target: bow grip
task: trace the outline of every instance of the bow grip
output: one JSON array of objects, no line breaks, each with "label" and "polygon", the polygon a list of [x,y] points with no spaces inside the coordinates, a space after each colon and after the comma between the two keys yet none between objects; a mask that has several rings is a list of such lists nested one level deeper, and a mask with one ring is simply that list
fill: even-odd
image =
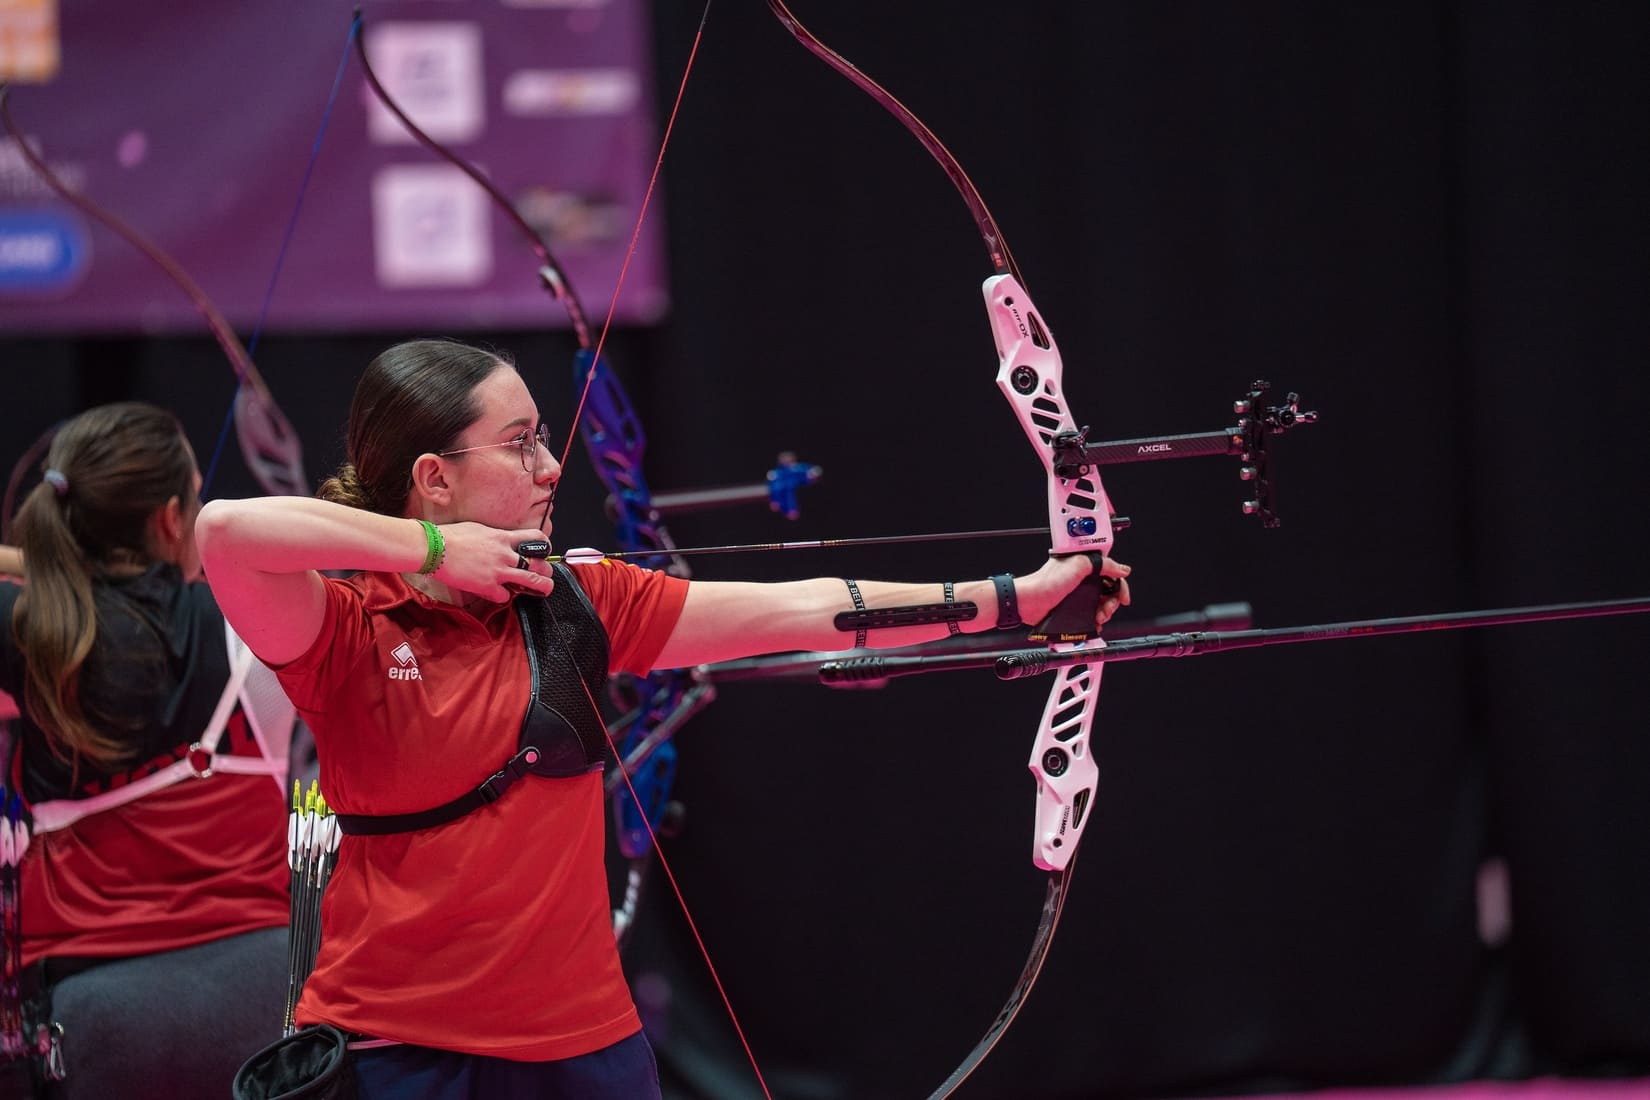
[{"label": "bow grip", "polygon": [[1106,555],[1100,553],[1090,553],[1086,555],[1094,566],[1093,570],[1044,617],[1027,635],[1028,642],[1075,643],[1087,641],[1097,636],[1096,616],[1102,601],[1118,592],[1120,585],[1117,579],[1101,573]]}]

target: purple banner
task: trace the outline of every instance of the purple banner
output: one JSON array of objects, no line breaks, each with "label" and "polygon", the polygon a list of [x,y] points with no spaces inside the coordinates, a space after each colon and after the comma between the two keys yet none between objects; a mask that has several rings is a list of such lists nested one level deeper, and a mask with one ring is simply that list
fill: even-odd
[{"label": "purple banner", "polygon": [[[245,335],[257,321],[349,34],[352,4],[328,2],[226,4],[218,0],[86,0],[66,5],[41,30],[37,0],[28,34],[57,38],[55,61],[0,52],[0,75],[12,79],[9,108],[32,146],[64,179],[170,252]],[[440,141],[482,168],[547,240],[598,326],[608,310],[657,150],[646,0],[401,0],[365,5],[365,41],[376,73],[410,116]],[[412,140],[372,95],[352,52],[269,310],[268,330],[396,329],[419,335],[502,328],[566,327],[566,314],[542,288],[532,250],[476,184]],[[203,327],[186,297],[142,254],[47,191],[10,139],[0,137],[0,332],[187,331]],[[617,304],[616,321],[655,322],[667,309],[661,209],[650,211]]]}]

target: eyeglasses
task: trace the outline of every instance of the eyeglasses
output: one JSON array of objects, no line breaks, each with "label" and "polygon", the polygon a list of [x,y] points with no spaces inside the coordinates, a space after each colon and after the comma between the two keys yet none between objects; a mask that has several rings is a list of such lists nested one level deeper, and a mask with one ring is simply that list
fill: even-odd
[{"label": "eyeglasses", "polygon": [[528,474],[536,473],[538,451],[541,445],[548,452],[551,448],[551,432],[548,424],[542,421],[532,431],[523,431],[520,436],[503,442],[456,449],[437,453],[440,458],[495,447],[514,446],[519,449],[522,465]]}]

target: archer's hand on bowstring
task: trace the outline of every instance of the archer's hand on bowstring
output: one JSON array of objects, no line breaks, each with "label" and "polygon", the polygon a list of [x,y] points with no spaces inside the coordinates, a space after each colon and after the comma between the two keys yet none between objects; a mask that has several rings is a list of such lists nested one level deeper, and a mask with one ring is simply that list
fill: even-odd
[{"label": "archer's hand on bowstring", "polygon": [[546,596],[553,590],[554,582],[551,566],[541,559],[522,557],[519,548],[522,544],[545,538],[538,530],[529,528],[509,530],[490,527],[480,523],[467,522],[437,525],[445,547],[440,564],[430,575],[432,579],[454,590],[495,602],[505,602],[518,593]]}]

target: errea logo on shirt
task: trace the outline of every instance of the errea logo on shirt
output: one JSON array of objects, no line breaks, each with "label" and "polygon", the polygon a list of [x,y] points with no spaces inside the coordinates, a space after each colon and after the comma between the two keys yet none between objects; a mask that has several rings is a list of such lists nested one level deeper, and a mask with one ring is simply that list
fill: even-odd
[{"label": "errea logo on shirt", "polygon": [[391,651],[391,655],[397,662],[397,666],[390,667],[387,671],[389,678],[393,680],[415,680],[421,678],[414,654],[409,644],[404,641]]}]

